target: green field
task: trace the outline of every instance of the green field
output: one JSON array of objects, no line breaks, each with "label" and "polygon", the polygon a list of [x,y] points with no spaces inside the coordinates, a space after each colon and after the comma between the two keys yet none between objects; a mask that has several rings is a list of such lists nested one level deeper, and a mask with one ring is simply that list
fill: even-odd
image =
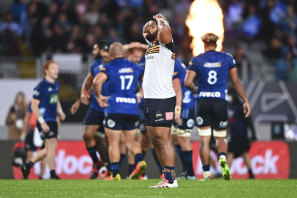
[{"label": "green field", "polygon": [[229,181],[219,180],[214,180],[203,182],[196,180],[178,180],[179,188],[173,189],[149,189],[148,186],[156,184],[159,180],[129,180],[113,181],[91,180],[9,180],[0,180],[0,198],[11,197],[15,198],[36,197],[99,197],[180,197],[186,198],[191,197],[239,197],[251,197],[253,198],[266,197],[270,198],[275,197],[297,197],[297,180],[233,180]]}]

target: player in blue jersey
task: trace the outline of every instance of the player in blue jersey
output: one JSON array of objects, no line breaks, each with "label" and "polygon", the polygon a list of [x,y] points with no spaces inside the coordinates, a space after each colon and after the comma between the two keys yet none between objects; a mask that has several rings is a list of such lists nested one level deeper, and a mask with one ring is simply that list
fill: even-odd
[{"label": "player in blue jersey", "polygon": [[[219,156],[219,162],[222,169],[222,174],[225,180],[231,179],[231,173],[227,164],[226,158],[227,156],[227,144],[226,140],[228,120],[227,111],[228,102],[227,101],[227,81],[230,75],[230,78],[234,87],[243,101],[243,108],[245,116],[248,117],[250,113],[250,107],[248,99],[245,93],[244,89],[238,76],[237,68],[235,66],[235,61],[230,54],[215,51],[217,45],[216,43],[219,38],[218,36],[212,33],[208,33],[200,37],[204,43],[205,52],[193,58],[189,63],[187,74],[185,80],[185,85],[194,92],[197,91],[197,99],[196,120],[200,137],[200,141],[201,145],[200,150],[200,154],[203,166],[204,173],[203,178],[206,180],[210,179],[210,150],[209,143],[211,138],[212,128],[213,130],[213,134],[216,140]],[[193,81],[196,76],[198,80],[198,88],[194,86]]]},{"label": "player in blue jersey", "polygon": [[[176,116],[175,117],[175,126],[173,126],[172,134],[173,140],[176,139],[175,144],[177,153],[179,153],[184,168],[184,172],[182,173],[182,177],[186,179],[196,179],[193,171],[192,158],[192,147],[190,139],[191,133],[194,125],[195,113],[195,97],[188,88],[184,86],[184,81],[186,74],[186,69],[185,65],[181,61],[181,60],[176,58],[175,63],[173,77],[173,85],[177,84],[181,84],[182,96],[182,104],[181,108],[176,108],[175,115],[179,115],[182,120],[180,122]],[[177,96],[178,94],[176,90]]]},{"label": "player in blue jersey", "polygon": [[54,61],[48,60],[44,65],[43,70],[44,78],[34,89],[32,103],[32,110],[37,118],[37,127],[40,133],[41,138],[45,141],[45,148],[41,150],[26,164],[21,167],[24,179],[27,179],[31,167],[33,167],[35,163],[47,157],[47,162],[49,166],[50,170],[50,175],[51,179],[61,179],[56,175],[55,168],[55,155],[57,147],[57,136],[58,132],[57,115],[59,115],[60,119],[64,120],[66,116],[65,115],[62,109],[58,96],[60,90],[60,86],[56,80],[58,77],[58,65]]},{"label": "player in blue jersey", "polygon": [[[36,145],[34,140],[34,136],[40,134],[35,134],[35,130],[39,130],[36,127],[36,125],[37,119],[32,111],[31,105],[31,101],[30,101],[24,121],[24,128],[26,136],[25,139],[25,144],[26,156],[26,162],[29,162],[30,160],[33,156],[33,152],[37,151],[37,150],[39,146],[41,150],[42,149],[44,148],[44,142],[40,141],[40,145]],[[45,169],[45,160],[44,158],[41,162],[41,168],[40,179],[42,179]]]},{"label": "player in blue jersey", "polygon": [[[83,83],[81,90],[81,95],[80,100],[75,102],[71,109],[72,115],[76,112],[79,107],[80,103],[82,103],[85,105],[90,105],[88,111],[85,116],[83,123],[85,127],[83,134],[83,138],[88,152],[93,162],[93,168],[91,174],[90,179],[96,179],[98,176],[98,172],[102,165],[107,162],[106,155],[106,147],[104,143],[103,144],[104,134],[103,122],[104,116],[104,108],[100,107],[96,99],[94,91],[92,90],[93,80],[105,63],[110,62],[109,47],[109,43],[105,41],[102,41],[95,44],[93,48],[92,53],[94,57],[94,60],[91,65],[90,70]],[[97,149],[99,153],[102,161],[99,161],[97,154]],[[107,90],[105,88],[105,95],[108,96]]]},{"label": "player in blue jersey", "polygon": [[[135,63],[144,70],[145,62],[144,58],[143,60],[145,50],[148,48],[148,45],[137,42],[132,42],[124,46],[125,51],[126,49],[127,59]],[[138,96],[141,101],[139,104],[139,121],[137,134],[136,141],[141,145],[143,157],[145,154],[149,145],[149,141],[148,136],[146,132],[146,130],[144,118],[144,100],[142,97],[142,95],[138,95]],[[134,156],[130,153],[132,152],[128,152],[128,165],[129,173],[130,175],[135,168]],[[142,84],[142,79],[140,79],[138,83],[138,87],[140,88]],[[144,177],[140,177],[141,180]]]},{"label": "player in blue jersey", "polygon": [[107,106],[105,110],[105,118],[104,120],[105,132],[107,136],[109,144],[108,152],[110,158],[112,174],[111,180],[117,180],[121,179],[119,172],[120,152],[120,148],[121,134],[123,133],[125,137],[125,142],[128,149],[135,157],[135,161],[136,167],[129,177],[132,179],[138,179],[141,175],[146,167],[146,163],[143,159],[140,146],[136,143],[135,139],[137,130],[136,130],[138,119],[138,104],[136,95],[137,91],[137,86],[138,80],[143,76],[143,70],[136,64],[124,58],[124,49],[120,43],[113,43],[110,47],[109,52],[113,60],[104,66],[94,80],[94,89],[98,100],[100,100],[102,91],[102,84],[106,81],[108,84],[109,92],[110,96],[107,101]]}]

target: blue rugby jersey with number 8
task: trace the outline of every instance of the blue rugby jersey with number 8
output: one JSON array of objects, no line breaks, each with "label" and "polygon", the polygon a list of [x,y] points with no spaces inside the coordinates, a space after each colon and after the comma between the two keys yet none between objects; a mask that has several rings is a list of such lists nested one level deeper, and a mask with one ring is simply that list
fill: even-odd
[{"label": "blue rugby jersey with number 8", "polygon": [[212,51],[208,51],[193,58],[189,63],[188,69],[195,71],[198,81],[198,87],[197,98],[215,98],[222,99],[226,100],[227,94],[227,83],[229,75],[229,70],[235,66],[235,61],[231,55],[223,52]]}]

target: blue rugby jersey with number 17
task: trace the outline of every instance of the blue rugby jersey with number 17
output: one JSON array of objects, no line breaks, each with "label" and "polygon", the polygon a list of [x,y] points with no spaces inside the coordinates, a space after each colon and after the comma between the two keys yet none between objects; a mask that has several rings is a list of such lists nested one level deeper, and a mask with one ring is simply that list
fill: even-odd
[{"label": "blue rugby jersey with number 17", "polygon": [[108,63],[101,68],[99,72],[103,72],[107,75],[107,79],[108,87],[110,97],[108,100],[108,105],[105,111],[106,113],[123,114],[138,115],[138,105],[136,96],[138,80],[142,77],[144,71],[142,67],[140,67],[136,64],[123,58],[117,58]]}]

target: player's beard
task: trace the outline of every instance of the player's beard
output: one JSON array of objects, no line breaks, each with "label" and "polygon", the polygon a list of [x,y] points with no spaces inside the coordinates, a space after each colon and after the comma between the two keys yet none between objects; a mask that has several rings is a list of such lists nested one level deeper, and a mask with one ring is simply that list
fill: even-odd
[{"label": "player's beard", "polygon": [[155,32],[151,34],[147,34],[146,39],[151,42],[155,41],[157,36],[158,31],[155,31]]},{"label": "player's beard", "polygon": [[99,53],[95,55],[94,56],[94,60],[97,60],[101,58],[100,53]]}]

